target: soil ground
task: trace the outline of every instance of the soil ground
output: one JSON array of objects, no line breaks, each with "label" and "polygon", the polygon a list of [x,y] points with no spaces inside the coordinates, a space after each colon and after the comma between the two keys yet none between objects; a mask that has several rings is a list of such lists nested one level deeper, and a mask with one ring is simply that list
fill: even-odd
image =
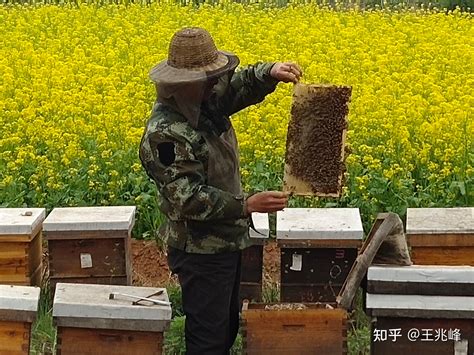
[{"label": "soil ground", "polygon": [[[177,282],[176,277],[172,275],[168,267],[165,252],[161,251],[154,240],[138,240],[132,239],[132,245],[133,267],[133,284],[143,286],[164,286],[172,282]],[[274,239],[270,239],[265,245],[264,250],[264,256],[263,261],[264,267],[263,279],[265,283],[279,282],[280,277],[279,273],[280,267],[280,250]]]}]

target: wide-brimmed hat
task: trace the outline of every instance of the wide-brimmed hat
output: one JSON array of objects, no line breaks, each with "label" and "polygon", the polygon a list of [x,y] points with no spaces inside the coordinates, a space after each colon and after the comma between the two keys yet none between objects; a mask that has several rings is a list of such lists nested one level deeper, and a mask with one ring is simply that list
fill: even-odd
[{"label": "wide-brimmed hat", "polygon": [[235,55],[231,53],[217,50],[216,46],[210,34],[204,29],[196,27],[185,28],[175,33],[171,40],[168,53],[168,59],[159,63],[152,68],[149,74],[150,79],[156,83],[180,83],[191,82],[219,76],[226,72],[235,69],[239,63],[239,58]]}]

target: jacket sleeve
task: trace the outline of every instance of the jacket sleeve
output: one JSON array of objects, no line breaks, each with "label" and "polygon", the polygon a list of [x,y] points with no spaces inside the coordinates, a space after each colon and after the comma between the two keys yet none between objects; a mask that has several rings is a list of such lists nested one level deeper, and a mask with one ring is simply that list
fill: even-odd
[{"label": "jacket sleeve", "polygon": [[[244,218],[244,197],[235,195],[206,184],[204,167],[200,160],[196,159],[191,145],[186,139],[155,131],[148,136],[148,141],[152,157],[148,162],[146,168],[149,175],[155,180],[162,199],[161,209],[173,220],[184,219],[202,221],[224,219]],[[171,157],[164,157],[165,151],[159,147],[170,147],[168,154],[175,155]]]},{"label": "jacket sleeve", "polygon": [[271,69],[275,63],[258,63],[254,65],[246,67],[235,73],[230,80],[230,87],[227,93],[223,99],[223,105],[226,109],[226,114],[229,116],[251,105],[261,102],[266,96],[274,91],[279,81],[270,76]]}]

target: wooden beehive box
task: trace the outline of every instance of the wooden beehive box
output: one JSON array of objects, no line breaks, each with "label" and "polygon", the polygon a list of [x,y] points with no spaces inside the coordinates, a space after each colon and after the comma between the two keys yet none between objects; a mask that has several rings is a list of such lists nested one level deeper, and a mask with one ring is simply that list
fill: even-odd
[{"label": "wooden beehive box", "polygon": [[262,297],[262,283],[263,261],[263,250],[265,241],[268,239],[269,233],[269,225],[268,214],[264,213],[253,213],[252,218],[255,229],[250,228],[249,233],[252,245],[242,251],[241,273],[240,294],[241,301],[245,299],[257,302],[260,302]]},{"label": "wooden beehive box", "polygon": [[31,324],[35,321],[40,294],[40,289],[37,287],[4,285],[0,285],[0,354],[16,355],[19,354],[29,354],[30,342]]},{"label": "wooden beehive box", "polygon": [[53,315],[54,321],[58,328],[57,355],[77,354],[86,355],[106,354],[125,355],[135,355],[162,354],[163,333],[169,326],[172,312],[170,305],[156,305],[148,301],[140,301],[138,305],[133,303],[137,300],[130,297],[117,295],[111,300],[110,293],[118,293],[141,297],[148,297],[162,291],[162,294],[149,297],[157,300],[168,301],[167,289],[161,288],[87,284],[69,284],[57,283],[53,306]]},{"label": "wooden beehive box", "polygon": [[381,355],[403,354],[408,355],[428,354],[433,355],[455,354],[454,348],[465,348],[465,352],[456,352],[456,354],[472,354],[474,350],[474,267],[466,266],[428,266],[415,265],[411,266],[373,266],[369,268],[367,290],[367,313],[373,317],[372,326],[372,354]]},{"label": "wooden beehive box", "polygon": [[50,282],[53,287],[57,282],[80,283],[88,283],[130,285],[132,276],[131,263],[131,241],[130,237],[135,218],[135,206],[111,206],[109,207],[89,207],[55,208],[48,216],[44,222],[43,227],[48,245]]},{"label": "wooden beehive box", "polygon": [[406,232],[409,246],[411,247],[411,256],[414,264],[431,265],[469,265],[474,266],[474,207],[466,208],[408,208],[407,215]]},{"label": "wooden beehive box", "polygon": [[247,309],[245,303],[242,315],[242,329],[244,341],[244,354],[267,355],[279,354],[284,355],[296,355],[319,354],[338,355],[347,353],[347,312],[342,309],[328,309],[325,304],[300,304],[305,309],[294,309],[295,304],[286,304],[249,304]]},{"label": "wooden beehive box", "polygon": [[281,249],[281,302],[334,302],[344,283],[358,254],[358,248],[362,245],[363,231],[359,210],[355,208],[287,208],[282,211],[277,212],[277,241]]},{"label": "wooden beehive box", "polygon": [[19,285],[40,285],[42,274],[42,240],[41,235],[42,223],[45,218],[45,209],[41,208],[0,208],[0,284]]},{"label": "wooden beehive box", "polygon": [[288,128],[284,176],[284,190],[298,195],[314,195],[328,197],[339,197],[341,194],[345,169],[345,143],[348,124],[347,119],[348,109],[352,88],[345,86],[296,84],[294,88],[290,122]]}]

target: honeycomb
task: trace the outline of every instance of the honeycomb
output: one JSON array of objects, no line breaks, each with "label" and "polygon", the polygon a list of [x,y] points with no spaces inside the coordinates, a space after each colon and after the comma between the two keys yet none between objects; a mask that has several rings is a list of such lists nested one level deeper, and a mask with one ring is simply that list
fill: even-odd
[{"label": "honeycomb", "polygon": [[291,118],[288,129],[285,162],[284,190],[295,194],[325,196],[340,196],[345,168],[344,157],[348,150],[344,149],[346,132],[348,125],[347,119],[349,102],[351,97],[352,88],[347,86],[325,85],[313,85],[299,84],[295,86],[291,114]]}]

